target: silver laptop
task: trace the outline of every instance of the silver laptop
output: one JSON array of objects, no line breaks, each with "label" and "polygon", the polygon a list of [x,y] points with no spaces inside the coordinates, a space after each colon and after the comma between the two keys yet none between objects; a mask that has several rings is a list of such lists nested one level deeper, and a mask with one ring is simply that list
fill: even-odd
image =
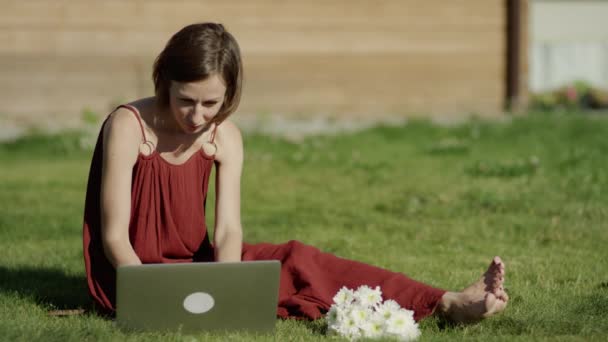
[{"label": "silver laptop", "polygon": [[152,331],[179,331],[193,333],[204,331],[233,331],[270,332],[274,330],[277,310],[280,267],[280,262],[276,260],[226,263],[200,263],[154,264],[119,267],[117,271],[117,295],[116,300],[117,322],[120,327],[129,330]]}]

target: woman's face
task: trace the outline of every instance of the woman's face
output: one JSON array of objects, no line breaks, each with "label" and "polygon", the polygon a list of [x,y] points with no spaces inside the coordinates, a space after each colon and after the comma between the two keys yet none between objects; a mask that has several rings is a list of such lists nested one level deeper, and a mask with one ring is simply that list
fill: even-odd
[{"label": "woman's face", "polygon": [[170,108],[176,122],[180,129],[186,133],[192,134],[201,132],[212,119],[217,115],[224,101],[226,91],[226,87],[221,77],[216,74],[214,74],[200,81],[182,83],[180,82],[172,81],[169,91]]}]

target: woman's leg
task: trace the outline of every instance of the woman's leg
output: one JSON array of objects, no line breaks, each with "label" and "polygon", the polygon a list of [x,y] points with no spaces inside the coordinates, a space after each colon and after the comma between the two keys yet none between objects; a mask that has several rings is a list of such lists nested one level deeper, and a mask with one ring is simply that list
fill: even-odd
[{"label": "woman's leg", "polygon": [[283,244],[273,244],[263,243],[254,245],[244,244],[242,260],[280,260],[282,264],[281,268],[278,315],[284,318],[290,317],[316,319],[322,316],[329,308],[333,301],[333,297],[342,286],[354,289],[364,284],[371,287],[380,286],[382,290],[384,299],[393,299],[403,307],[413,311],[415,320],[419,320],[433,313],[437,309],[438,313],[457,323],[468,323],[475,322],[504,310],[508,301],[508,297],[503,287],[505,271],[504,263],[496,256],[485,273],[477,282],[459,292],[447,292],[416,281],[404,275],[359,262],[341,258],[296,241],[291,241]]},{"label": "woman's leg", "polygon": [[282,262],[281,272],[278,315],[282,317],[303,317],[313,319],[321,317],[329,308],[333,301],[333,297],[341,287],[356,288],[362,285],[367,285],[371,287],[380,286],[383,293],[384,299],[392,299],[396,301],[403,307],[414,311],[415,320],[419,320],[433,313],[446,291],[441,290],[416,281],[400,273],[393,272],[366,264],[337,257],[331,254],[322,252],[315,248],[296,241],[291,241],[284,244],[269,244],[265,243],[253,245],[243,244],[243,260],[278,260]]}]

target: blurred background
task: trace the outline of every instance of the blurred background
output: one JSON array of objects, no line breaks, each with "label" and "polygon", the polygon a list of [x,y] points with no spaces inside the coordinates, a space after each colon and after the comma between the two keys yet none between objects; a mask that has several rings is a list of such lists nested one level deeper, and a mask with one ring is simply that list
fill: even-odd
[{"label": "blurred background", "polygon": [[546,110],[580,105],[594,109],[606,107],[608,99],[608,1],[506,0],[387,0],[371,1],[333,0],[329,1],[253,0],[216,1],[122,0],[91,1],[87,0],[0,0],[0,139],[7,140],[33,128],[51,131],[82,126],[84,121],[102,118],[118,104],[153,94],[151,68],[155,58],[171,35],[190,22],[212,21],[224,23],[241,44],[246,74],[244,97],[236,119],[245,122],[280,118],[306,121],[315,118],[380,121],[413,116],[433,117],[449,120],[471,116],[500,117],[509,109],[521,110],[529,106]]}]

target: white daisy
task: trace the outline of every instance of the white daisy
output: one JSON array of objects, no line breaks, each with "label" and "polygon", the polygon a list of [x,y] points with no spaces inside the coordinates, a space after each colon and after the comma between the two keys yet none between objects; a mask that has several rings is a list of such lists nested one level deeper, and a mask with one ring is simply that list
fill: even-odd
[{"label": "white daisy", "polygon": [[362,285],[355,291],[354,295],[356,302],[365,307],[369,307],[374,306],[378,304],[382,301],[382,293],[378,285],[375,289],[371,289],[368,285]]},{"label": "white daisy", "polygon": [[348,305],[349,305],[353,302],[354,298],[354,291],[345,287],[342,287],[333,298],[334,303],[341,306]]}]

